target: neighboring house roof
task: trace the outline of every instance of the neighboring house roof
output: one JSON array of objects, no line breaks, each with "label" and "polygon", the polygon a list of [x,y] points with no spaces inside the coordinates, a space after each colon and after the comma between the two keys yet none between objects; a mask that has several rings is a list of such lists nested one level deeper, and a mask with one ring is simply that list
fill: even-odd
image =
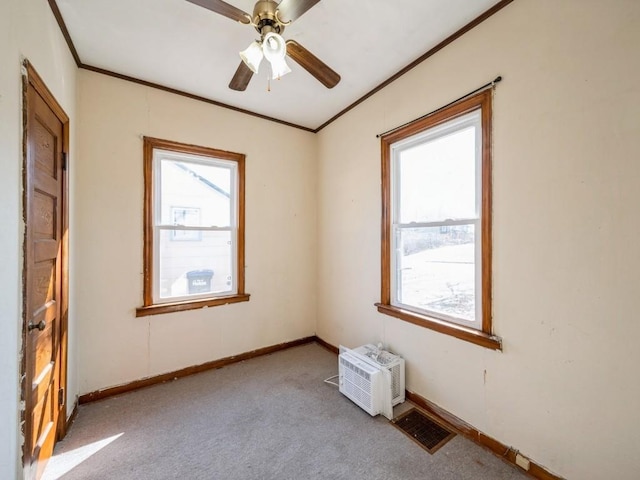
[{"label": "neighboring house roof", "polygon": [[209,180],[202,176],[183,164],[178,162],[174,162],[174,165],[187,173],[208,187],[228,198],[230,198],[230,193],[224,190]]}]

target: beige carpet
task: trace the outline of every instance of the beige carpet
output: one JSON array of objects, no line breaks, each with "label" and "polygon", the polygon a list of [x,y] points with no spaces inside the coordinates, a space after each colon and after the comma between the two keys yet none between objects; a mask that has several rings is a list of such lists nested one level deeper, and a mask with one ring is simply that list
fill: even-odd
[{"label": "beige carpet", "polygon": [[323,383],[323,379],[337,373],[337,357],[316,344],[310,344],[82,406],[65,440],[59,443],[43,479],[137,479],[231,480],[236,479],[327,479],[370,480],[416,479],[427,480],[484,480],[523,479],[527,477],[486,450],[458,435],[431,456],[395,428],[382,416],[372,418],[340,393],[336,387]]}]

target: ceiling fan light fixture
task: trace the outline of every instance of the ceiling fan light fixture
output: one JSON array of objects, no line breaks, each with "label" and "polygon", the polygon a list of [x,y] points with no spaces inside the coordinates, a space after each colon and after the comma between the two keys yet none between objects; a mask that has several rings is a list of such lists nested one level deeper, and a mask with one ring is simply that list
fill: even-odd
[{"label": "ceiling fan light fixture", "polygon": [[269,62],[273,63],[274,60],[279,59],[283,59],[286,55],[286,45],[285,41],[282,36],[278,34],[273,32],[269,32],[264,36],[262,44],[262,48],[264,56]]},{"label": "ceiling fan light fixture", "polygon": [[263,37],[262,48],[264,56],[269,62],[272,68],[272,79],[278,79],[292,71],[287,64],[285,59],[287,51],[286,43],[282,36],[273,32],[269,32]]},{"label": "ceiling fan light fixture", "polygon": [[240,56],[242,60],[247,66],[251,71],[257,74],[259,69],[260,64],[264,56],[263,48],[258,41],[253,41],[245,50],[240,52]]},{"label": "ceiling fan light fixture", "polygon": [[291,70],[287,64],[284,57],[280,58],[277,58],[270,61],[272,69],[272,79],[278,79],[287,74],[291,72]]}]

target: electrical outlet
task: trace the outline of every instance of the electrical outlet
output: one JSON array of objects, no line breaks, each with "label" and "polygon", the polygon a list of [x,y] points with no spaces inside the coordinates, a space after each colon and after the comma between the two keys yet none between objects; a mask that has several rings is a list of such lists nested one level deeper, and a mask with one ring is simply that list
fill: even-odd
[{"label": "electrical outlet", "polygon": [[517,453],[515,458],[515,462],[518,466],[527,471],[529,470],[530,466],[530,460],[519,453]]}]

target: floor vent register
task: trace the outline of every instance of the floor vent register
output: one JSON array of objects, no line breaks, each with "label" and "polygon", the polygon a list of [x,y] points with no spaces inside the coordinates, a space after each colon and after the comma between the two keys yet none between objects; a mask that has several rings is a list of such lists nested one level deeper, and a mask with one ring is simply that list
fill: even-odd
[{"label": "floor vent register", "polygon": [[454,437],[455,433],[449,430],[433,420],[416,408],[413,408],[392,420],[392,424],[399,429],[423,448],[432,454]]}]

